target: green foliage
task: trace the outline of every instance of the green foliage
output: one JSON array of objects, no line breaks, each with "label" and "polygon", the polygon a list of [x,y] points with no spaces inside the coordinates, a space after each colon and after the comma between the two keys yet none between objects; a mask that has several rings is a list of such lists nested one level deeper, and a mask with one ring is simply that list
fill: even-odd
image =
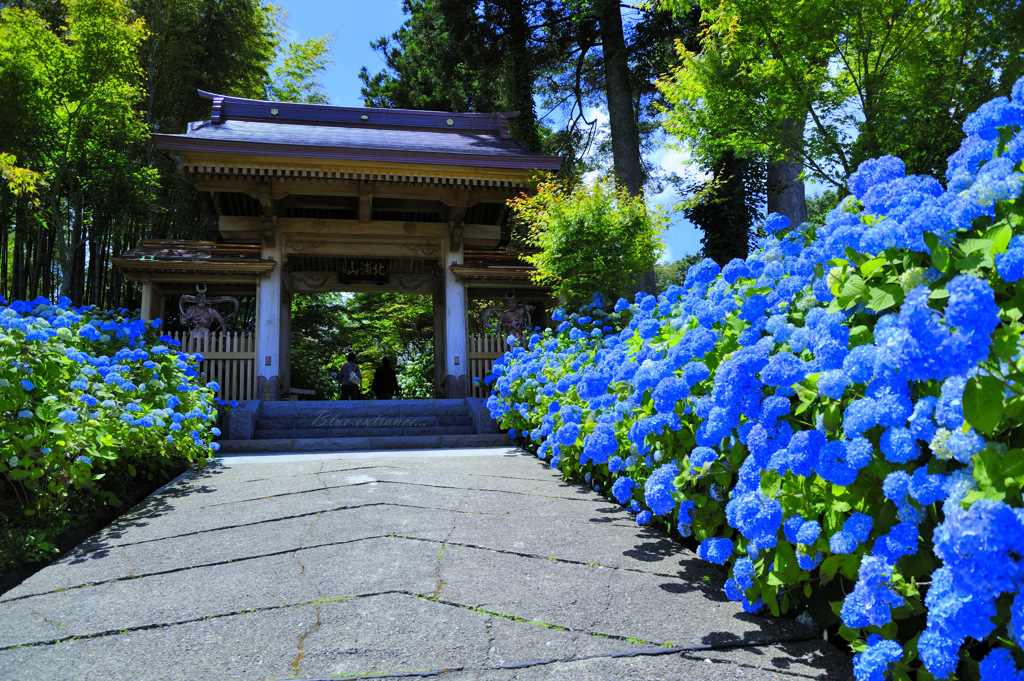
[{"label": "green foliage", "polygon": [[701,254],[691,254],[671,263],[655,265],[656,284],[657,292],[662,293],[672,285],[681,285],[689,268],[694,265],[702,259]]},{"label": "green foliage", "polygon": [[[884,154],[900,155],[911,173],[944,174],[946,158],[958,147],[965,115],[996,95],[1005,95],[1024,66],[1024,18],[1012,3],[952,2],[895,3],[885,0],[851,3],[754,2],[746,0],[700,2],[704,27],[700,52],[680,44],[681,65],[658,84],[670,105],[665,129],[691,145],[699,161],[710,164],[724,151],[775,161],[797,153],[809,174],[840,189],[862,160]],[[661,0],[660,5],[684,13],[691,10],[691,2]],[[786,120],[807,120],[808,127],[786,128]]]},{"label": "green foliage", "polygon": [[264,10],[270,14],[275,27],[274,31],[277,52],[276,63],[271,73],[265,98],[271,101],[306,103],[329,103],[329,96],[319,79],[319,74],[331,65],[330,54],[332,38],[329,34],[322,38],[312,38],[300,43],[284,42],[288,29],[286,19],[288,14],[281,9],[265,5]]},{"label": "green foliage", "polygon": [[838,206],[842,197],[838,191],[829,189],[818,196],[807,200],[808,222],[820,227],[825,225],[827,213]]},{"label": "green foliage", "polygon": [[623,190],[618,190],[606,179],[591,185],[584,185],[571,190],[556,182],[542,183],[534,196],[522,196],[511,203],[519,219],[530,225],[530,243],[540,250],[523,258],[537,268],[537,280],[552,286],[557,295],[564,297],[567,305],[574,307],[589,301],[596,291],[611,299],[628,293],[641,274],[648,271],[651,263],[656,261],[662,247],[660,235],[666,221],[663,215],[647,207],[643,197],[631,197]]},{"label": "green foliage", "polygon": [[432,340],[426,343],[419,352],[407,353],[401,357],[401,364],[398,369],[397,376],[402,399],[432,399],[434,395],[434,348]]},{"label": "green foliage", "polygon": [[683,209],[684,216],[702,230],[702,253],[722,266],[736,258],[746,259],[754,233],[754,225],[760,221],[762,206],[764,202],[765,164],[755,159],[741,158],[728,149],[715,161],[711,180],[688,188],[698,197],[697,202],[690,202]]},{"label": "green foliage", "polygon": [[367,390],[375,370],[386,356],[396,361],[395,367],[405,398],[433,398],[433,305],[430,297],[417,295],[356,293],[352,294],[323,294],[294,296],[292,309],[291,379],[293,387],[316,390],[318,399],[333,399],[339,391],[339,381],[333,376],[344,363],[348,352],[355,352],[364,378],[363,387]]},{"label": "green foliage", "polygon": [[142,321],[94,309],[75,310],[38,301],[35,307],[18,303],[3,309],[5,324],[0,329],[0,416],[4,421],[0,446],[0,571],[19,563],[53,557],[58,536],[87,516],[102,515],[104,507],[120,507],[126,492],[148,481],[160,480],[190,463],[202,465],[212,453],[216,410],[212,405],[214,391],[196,385],[195,359],[168,349]]}]

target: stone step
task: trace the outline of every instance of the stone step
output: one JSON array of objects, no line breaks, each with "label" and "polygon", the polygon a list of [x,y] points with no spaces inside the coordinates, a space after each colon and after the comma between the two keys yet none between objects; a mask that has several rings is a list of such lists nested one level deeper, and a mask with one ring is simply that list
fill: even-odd
[{"label": "stone step", "polygon": [[298,428],[286,429],[264,428],[261,421],[255,431],[255,439],[290,439],[335,438],[384,437],[405,436],[427,436],[451,434],[473,434],[475,430],[472,424],[455,426],[451,425],[441,426],[408,427],[332,428]]},{"label": "stone step", "polygon": [[467,412],[454,416],[396,416],[388,414],[371,417],[339,417],[326,414],[316,418],[259,417],[256,426],[258,430],[335,429],[346,429],[350,428],[369,429],[419,428],[449,426],[453,427],[471,425],[473,420]]},{"label": "stone step", "polygon": [[442,417],[466,415],[468,410],[464,400],[368,400],[364,401],[310,401],[306,402],[264,401],[260,407],[260,419],[281,418],[314,420],[320,418],[334,419],[357,418],[375,418],[385,416],[389,418],[408,417]]},{"label": "stone step", "polygon": [[343,438],[303,438],[236,440],[225,440],[221,442],[220,455],[286,452],[333,452],[384,450],[432,449],[468,448],[506,446],[510,444],[509,437],[505,434],[486,435],[476,434],[448,434],[446,435],[431,435]]}]

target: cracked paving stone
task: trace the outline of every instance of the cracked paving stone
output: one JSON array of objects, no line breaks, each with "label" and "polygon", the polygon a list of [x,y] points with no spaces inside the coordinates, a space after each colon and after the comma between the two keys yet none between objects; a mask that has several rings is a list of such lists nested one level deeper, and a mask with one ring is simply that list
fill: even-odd
[{"label": "cracked paving stone", "polygon": [[678,681],[682,679],[690,681],[847,681],[852,678],[852,670],[848,659],[832,659],[829,654],[818,649],[801,648],[802,657],[794,657],[794,644],[776,644],[743,651],[765,658],[754,665],[721,660],[710,654],[704,657],[675,654],[629,657],[602,657],[537,665],[519,669],[467,669],[463,671],[443,673],[430,677],[439,681]]},{"label": "cracked paving stone", "polygon": [[[531,456],[438,458],[382,457],[370,459],[266,462],[213,466],[164,489],[67,556],[0,598],[0,678],[147,678],[274,679],[356,673],[463,668],[438,678],[460,679],[750,679],[849,678],[849,658],[790,621],[746,615],[722,596],[720,571],[649,529],[639,528],[622,508],[580,485],[567,484]],[[610,656],[671,641],[676,645],[713,644],[730,649],[626,659]],[[495,667],[551,659],[560,661],[519,670]]]},{"label": "cracked paving stone", "polygon": [[[426,543],[392,539],[378,539],[349,543],[341,553],[334,547],[316,547],[301,551],[301,569],[293,553],[99,585],[0,603],[0,619],[18,626],[0,628],[0,647],[11,646],[179,622],[259,608],[285,606],[313,600],[322,594],[350,595],[395,590],[429,593],[435,587],[434,547]],[[63,624],[58,629],[35,612],[42,611]]]},{"label": "cracked paving stone", "polygon": [[[811,637],[810,629],[789,620],[773,620],[744,613],[739,605],[726,599],[719,584],[702,582],[699,574],[683,574],[676,578],[515,556],[488,551],[450,546],[445,551],[446,584],[442,600],[478,606],[484,609],[570,628],[647,641],[657,645],[667,642],[723,645],[761,643]],[[703,572],[703,567],[693,560],[692,567]]]},{"label": "cracked paving stone", "polygon": [[300,671],[300,678],[308,678],[464,667],[490,667],[541,658],[569,658],[586,655],[605,654],[635,647],[630,644],[576,632],[559,631],[524,622],[517,622],[468,609],[405,595],[391,594],[321,605],[321,627],[308,639]]},{"label": "cracked paving stone", "polygon": [[209,531],[121,546],[117,545],[89,552],[80,550],[68,555],[37,576],[29,586],[11,592],[7,597],[41,593],[93,583],[190,567],[244,559],[323,545],[334,545],[366,538],[392,535],[442,538],[451,531],[450,513],[440,517],[436,511],[425,509],[401,509],[379,506],[345,509]]},{"label": "cracked paving stone", "polygon": [[300,635],[315,618],[315,606],[308,605],[128,632],[93,638],[83,638],[46,646],[25,647],[0,651],[0,678],[21,681],[51,681],[55,679],[102,679],[106,681],[177,681],[187,679],[277,679],[294,678],[293,663],[297,655],[297,643]]}]

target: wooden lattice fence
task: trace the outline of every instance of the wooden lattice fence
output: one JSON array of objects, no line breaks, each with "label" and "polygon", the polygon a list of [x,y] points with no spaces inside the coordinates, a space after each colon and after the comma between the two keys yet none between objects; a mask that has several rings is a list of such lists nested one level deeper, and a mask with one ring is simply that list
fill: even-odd
[{"label": "wooden lattice fence", "polygon": [[494,334],[470,334],[468,338],[469,375],[470,395],[480,398],[487,398],[490,394],[490,386],[483,384],[484,379],[491,374],[494,361],[510,348],[503,339]]},{"label": "wooden lattice fence", "polygon": [[225,401],[256,399],[256,338],[251,332],[223,332],[211,333],[205,337],[193,338],[189,331],[170,333],[171,338],[181,343],[180,350],[189,354],[198,353],[204,358],[199,367],[200,372],[205,375],[206,382],[215,381],[221,386],[216,397]]}]

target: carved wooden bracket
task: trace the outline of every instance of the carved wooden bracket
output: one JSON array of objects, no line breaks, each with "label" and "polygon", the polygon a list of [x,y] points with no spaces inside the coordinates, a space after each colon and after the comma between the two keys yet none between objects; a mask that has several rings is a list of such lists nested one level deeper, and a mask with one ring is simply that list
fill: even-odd
[{"label": "carved wooden bracket", "polygon": [[361,224],[366,224],[370,222],[372,217],[373,183],[368,181],[362,181],[359,185],[359,196],[358,219]]},{"label": "carved wooden bracket", "polygon": [[450,236],[449,245],[449,252],[457,252],[462,248],[463,228],[463,224],[468,205],[460,202],[452,206],[449,221]]}]

